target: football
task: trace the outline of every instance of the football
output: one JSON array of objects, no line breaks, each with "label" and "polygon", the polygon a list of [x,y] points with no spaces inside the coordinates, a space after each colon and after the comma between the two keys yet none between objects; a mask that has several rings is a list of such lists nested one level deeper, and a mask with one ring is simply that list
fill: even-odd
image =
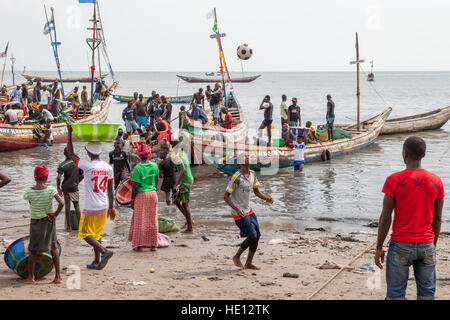
[{"label": "football", "polygon": [[243,45],[239,45],[237,49],[237,55],[239,59],[243,60],[247,60],[251,58],[253,52],[251,47],[247,44],[241,44]]}]

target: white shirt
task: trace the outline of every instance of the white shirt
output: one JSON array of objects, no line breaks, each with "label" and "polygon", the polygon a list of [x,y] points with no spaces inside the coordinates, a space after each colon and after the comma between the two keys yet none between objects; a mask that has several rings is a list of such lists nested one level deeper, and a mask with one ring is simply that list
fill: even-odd
[{"label": "white shirt", "polygon": [[306,147],[305,143],[298,143],[297,141],[293,141],[294,147],[295,148],[294,153],[294,161],[304,161],[304,153],[306,149]]},{"label": "white shirt", "polygon": [[55,120],[54,119],[53,114],[52,116],[51,112],[46,109],[43,109],[42,112],[44,115],[45,119],[47,119],[51,121]]},{"label": "white shirt", "polygon": [[93,211],[103,210],[108,209],[109,200],[107,191],[108,181],[113,181],[113,170],[111,166],[102,160],[96,160],[88,161],[79,158],[76,162],[76,166],[84,171],[85,191],[85,195],[84,210]]},{"label": "white shirt", "polygon": [[50,93],[46,90],[41,90],[41,99],[40,104],[43,105],[48,105],[49,103],[50,97]]}]

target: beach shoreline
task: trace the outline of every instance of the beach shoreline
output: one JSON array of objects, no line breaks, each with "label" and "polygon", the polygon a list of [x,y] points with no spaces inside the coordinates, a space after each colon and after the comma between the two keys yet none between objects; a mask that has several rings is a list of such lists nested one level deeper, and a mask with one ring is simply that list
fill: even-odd
[{"label": "beach shoreline", "polygon": [[[63,219],[61,215],[57,222],[58,239],[62,247],[61,259],[63,284],[59,285],[52,284],[54,270],[34,285],[27,285],[2,262],[0,269],[0,300],[32,299],[66,299],[73,300],[94,298],[102,300],[113,299],[199,300],[221,299],[285,299],[304,300],[335,273],[337,269],[326,270],[316,268],[327,261],[343,266],[375,240],[377,228],[361,228],[352,232],[347,228],[343,229],[325,227],[326,231],[305,231],[305,227],[295,223],[274,224],[260,220],[262,235],[254,262],[261,270],[241,270],[233,265],[231,259],[241,241],[237,228],[231,220],[219,224],[208,221],[197,221],[194,235],[183,235],[179,232],[168,234],[172,242],[170,247],[159,249],[155,252],[134,252],[127,241],[129,221],[119,219],[115,222],[107,222],[103,237],[103,244],[115,253],[104,270],[87,270],[85,265],[92,261],[93,254],[88,245],[78,238],[76,232],[66,233],[63,229]],[[373,261],[375,246],[353,264],[354,270],[344,271],[312,299],[321,300],[383,300],[386,292],[385,271],[366,272],[360,267]],[[439,239],[437,250],[437,286],[436,299],[450,299],[450,265],[449,260],[450,238],[446,234]],[[0,249],[3,254],[9,242],[28,234],[29,217],[25,215],[20,217],[0,218]],[[406,298],[413,301],[416,297],[414,275],[410,273]],[[282,277],[285,272],[299,275],[298,279]],[[78,273],[80,281],[78,290],[74,278]],[[180,226],[183,222],[179,217],[177,222]],[[67,274],[68,270],[76,270],[71,274]],[[360,241],[346,241],[341,239]]]}]

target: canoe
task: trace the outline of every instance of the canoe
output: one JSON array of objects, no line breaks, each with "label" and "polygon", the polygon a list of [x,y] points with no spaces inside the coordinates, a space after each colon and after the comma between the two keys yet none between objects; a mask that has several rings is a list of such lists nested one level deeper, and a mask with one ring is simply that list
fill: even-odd
[{"label": "canoe", "polygon": [[[51,82],[59,82],[60,80],[59,78],[45,77],[40,76],[36,75],[27,75],[23,74],[21,75],[29,81],[37,82],[38,81],[50,83]],[[80,78],[64,78],[63,77],[62,82],[67,83],[74,83],[78,82],[83,83],[90,83],[92,79],[91,77],[82,77]],[[109,74],[101,74],[101,79],[103,79]],[[96,76],[95,80],[98,80],[100,77]]]},{"label": "canoe", "polygon": [[[227,174],[232,174],[240,169],[237,163],[237,154],[242,151],[247,150],[250,157],[251,169],[257,171],[292,167],[294,158],[294,149],[286,147],[272,147],[243,144],[235,144],[227,149],[223,142],[215,141],[208,144],[208,148],[203,148],[203,157],[207,163],[215,165],[218,169]],[[388,108],[376,116],[370,124],[362,122],[359,131],[353,128],[353,125],[335,125],[336,128],[341,128],[352,133],[352,138],[347,138],[328,142],[308,144],[304,154],[306,162],[322,161],[328,153],[328,159],[359,150],[373,144],[380,133],[393,108]],[[198,144],[195,144],[198,151]]]},{"label": "canoe", "polygon": [[[185,95],[187,96],[182,96],[166,97],[168,102],[173,103],[189,103],[192,101],[193,97],[193,95]],[[130,101],[134,98],[133,96],[115,95],[114,96],[114,100],[121,102],[126,102]],[[148,97],[144,97],[144,101],[147,101]]]},{"label": "canoe", "polygon": [[[187,82],[192,83],[221,83],[223,79],[219,78],[205,78],[191,77],[179,75],[177,75],[177,77]],[[260,77],[262,75],[258,75],[254,76],[237,78],[233,78],[230,80],[234,83],[248,83],[253,81]]]},{"label": "canoe", "polygon": [[[40,128],[38,124],[31,124],[17,125],[13,126],[8,124],[0,124],[0,152],[10,151],[35,147],[42,145],[42,140],[38,140],[32,130]],[[97,100],[91,109],[91,113],[79,121],[82,123],[89,123],[104,122],[106,121],[110,110],[112,99],[112,93],[104,100]],[[52,125],[53,131],[53,143],[66,143],[68,135],[66,123],[57,123]],[[110,88],[113,94],[117,87],[117,83],[114,83]],[[70,113],[70,109],[65,111]]]},{"label": "canoe", "polygon": [[429,130],[433,130],[441,128],[450,118],[450,107],[445,107],[426,113],[411,116],[396,118],[388,119],[385,124],[381,132],[382,135],[391,134],[402,133],[406,133]]},{"label": "canoe", "polygon": [[[242,108],[235,96],[234,92],[230,91],[228,95],[227,102],[229,111],[232,115],[233,119],[233,125],[232,129],[226,129],[220,126],[215,126],[209,123],[204,124],[200,121],[191,119],[187,117],[186,112],[183,112],[181,117],[183,130],[180,132],[183,136],[183,143],[186,143],[185,139],[188,139],[191,143],[191,147],[194,164],[203,164],[202,154],[194,150],[201,150],[209,146],[210,143],[214,142],[229,143],[245,143],[247,137],[248,127],[248,123]],[[205,111],[209,119],[212,119],[212,113],[209,109]]]}]

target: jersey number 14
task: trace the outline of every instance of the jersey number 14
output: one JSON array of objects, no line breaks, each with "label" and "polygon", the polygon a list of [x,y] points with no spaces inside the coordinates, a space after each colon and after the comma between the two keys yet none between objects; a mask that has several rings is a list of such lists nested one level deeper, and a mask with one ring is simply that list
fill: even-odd
[{"label": "jersey number 14", "polygon": [[99,185],[98,182],[99,178],[100,177],[96,176],[90,180],[94,182],[94,187],[93,192],[98,193],[99,193],[100,189],[103,192],[105,192],[107,188],[107,185],[108,177],[104,177],[101,181]]}]

